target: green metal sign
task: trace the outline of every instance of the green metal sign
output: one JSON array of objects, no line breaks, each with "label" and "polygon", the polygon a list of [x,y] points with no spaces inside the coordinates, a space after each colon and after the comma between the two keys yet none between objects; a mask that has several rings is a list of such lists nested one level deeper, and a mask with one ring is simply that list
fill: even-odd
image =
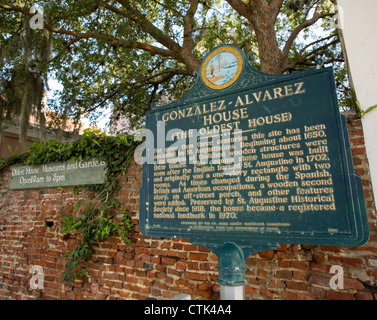
[{"label": "green metal sign", "polygon": [[223,244],[229,242],[239,245],[247,253],[277,247],[279,243],[316,244],[348,246],[360,246],[370,238],[361,179],[354,171],[345,119],[339,112],[332,68],[315,69],[287,75],[268,75],[253,69],[237,46],[223,45],[210,52],[203,61],[196,83],[186,96],[176,102],[160,107],[155,107],[146,115],[147,138],[143,158],[143,182],[140,199],[140,225],[142,233],[148,236],[189,238],[192,242],[217,250]]},{"label": "green metal sign", "polygon": [[35,166],[22,166],[16,165],[11,167],[11,174],[12,174],[9,186],[9,189],[14,190],[61,187],[96,184],[100,184],[104,183],[106,175],[106,163],[94,158],[86,161],[82,160],[70,160],[65,162],[55,163],[51,163]]}]

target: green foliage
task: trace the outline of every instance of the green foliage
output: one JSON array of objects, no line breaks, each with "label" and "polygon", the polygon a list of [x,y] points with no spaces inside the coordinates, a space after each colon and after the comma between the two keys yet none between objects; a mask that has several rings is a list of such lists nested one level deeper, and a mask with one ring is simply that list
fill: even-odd
[{"label": "green foliage", "polygon": [[9,167],[14,164],[23,162],[27,156],[27,154],[12,154],[10,157],[6,158],[1,158],[0,156],[0,170],[4,168]]},{"label": "green foliage", "polygon": [[[64,217],[64,221],[61,232],[66,235],[76,232],[81,233],[81,242],[73,251],[65,256],[68,260],[65,271],[61,280],[70,284],[78,277],[85,275],[87,270],[80,267],[80,262],[87,260],[93,252],[92,247],[100,241],[106,240],[111,236],[118,234],[125,243],[131,242],[129,237],[133,235],[135,228],[127,212],[113,196],[114,192],[119,190],[116,180],[120,175],[125,174],[138,144],[130,134],[120,134],[115,137],[106,135],[99,130],[93,130],[87,129],[79,139],[71,143],[62,143],[58,141],[52,140],[41,143],[36,142],[31,145],[27,153],[20,155],[15,154],[6,159],[0,158],[0,169],[18,163],[33,165],[65,161],[72,158],[85,160],[94,157],[106,162],[108,169],[106,183],[99,185],[91,185],[80,188],[73,188],[75,193],[81,190],[86,191],[92,191],[95,196],[88,198],[84,201],[76,203],[73,207],[73,214]],[[122,214],[122,217],[118,223],[114,217],[118,214]]]},{"label": "green foliage", "polygon": [[[212,0],[200,1],[192,8],[195,1],[180,0],[148,1],[144,0],[126,1],[67,0],[57,1],[40,0],[38,4],[43,10],[46,22],[52,27],[35,31],[31,49],[33,54],[29,56],[30,71],[37,77],[44,78],[46,74],[53,75],[65,89],[48,97],[48,108],[67,117],[78,119],[83,115],[88,115],[93,122],[110,108],[115,118],[127,116],[133,128],[143,123],[145,113],[150,107],[151,103],[162,104],[182,97],[194,83],[193,70],[197,70],[204,54],[219,44],[230,43],[240,46],[248,56],[251,52],[255,57],[253,65],[258,68],[260,61],[259,44],[255,31],[260,25],[252,25],[240,11],[247,1],[229,1]],[[336,31],[332,28],[330,10],[333,2],[329,0],[284,0],[275,22],[276,38],[281,51],[292,34],[306,19],[310,20],[316,8],[324,16],[316,24],[305,28],[297,35],[285,59],[285,71],[294,72],[315,66],[315,57],[324,56],[326,64],[339,64],[339,70],[345,70]],[[22,57],[26,49],[22,41],[26,29],[23,14],[15,10],[0,9],[0,69],[4,79],[0,81],[0,99],[8,94],[10,82],[25,78],[21,72],[16,78],[13,73],[25,65]],[[263,24],[270,16],[267,10],[253,10],[250,4],[261,2],[251,1],[246,11],[252,11],[252,16],[259,16],[259,24]],[[10,105],[10,98],[0,103],[0,117],[2,116],[1,109],[8,110],[21,103]],[[38,52],[45,52],[50,47],[51,59],[38,59]],[[15,5],[27,9],[34,1],[17,1]],[[349,86],[343,78],[337,77],[339,83]],[[4,0],[0,2],[14,5],[14,1]]]}]

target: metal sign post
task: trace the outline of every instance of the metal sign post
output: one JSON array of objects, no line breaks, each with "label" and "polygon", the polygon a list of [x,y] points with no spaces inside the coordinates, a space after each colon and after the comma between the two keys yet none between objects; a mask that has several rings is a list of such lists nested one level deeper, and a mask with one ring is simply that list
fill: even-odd
[{"label": "metal sign post", "polygon": [[244,300],[245,295],[245,291],[244,286],[246,283],[246,268],[244,255],[240,247],[233,243],[227,243],[222,246],[219,254],[218,267],[219,276],[218,281],[220,285],[220,296],[222,300]]},{"label": "metal sign post", "polygon": [[213,251],[218,257],[218,279],[217,281],[220,285],[220,296],[221,300],[245,300],[245,284],[247,283],[246,276],[247,266],[246,268],[245,260],[251,255],[258,252],[268,250],[274,250],[278,248],[278,244],[268,244],[261,246],[245,246],[239,245],[233,242],[227,242],[222,245],[211,244],[209,243],[201,244],[193,242],[195,244],[200,245]]},{"label": "metal sign post", "polygon": [[245,287],[244,285],[240,286],[230,286],[220,285],[220,296],[221,300],[245,300]]}]

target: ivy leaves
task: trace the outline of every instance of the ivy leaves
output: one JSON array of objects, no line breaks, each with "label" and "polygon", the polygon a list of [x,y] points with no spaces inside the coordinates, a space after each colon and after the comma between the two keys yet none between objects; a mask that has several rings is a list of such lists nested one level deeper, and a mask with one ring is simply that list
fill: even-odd
[{"label": "ivy leaves", "polygon": [[92,195],[74,204],[72,214],[65,216],[61,231],[65,239],[69,239],[69,234],[76,233],[81,235],[81,240],[74,250],[64,256],[68,260],[61,281],[70,284],[78,277],[85,275],[87,270],[81,267],[81,262],[88,260],[93,253],[93,246],[98,243],[118,234],[125,243],[131,243],[130,237],[135,233],[135,226],[132,222],[128,212],[113,196],[115,191],[120,190],[116,179],[121,175],[125,174],[138,144],[131,135],[125,133],[114,136],[107,136],[103,131],[87,129],[79,139],[71,143],[63,143],[53,140],[42,143],[36,142],[31,145],[27,153],[20,155],[14,155],[7,159],[0,159],[0,169],[21,162],[30,165],[38,165],[53,162],[61,162],[70,159],[88,160],[92,157],[107,162],[107,174],[105,183],[98,185],[90,185],[83,187],[74,187],[73,192],[78,194],[80,190]]},{"label": "ivy leaves", "polygon": [[[64,216],[64,223],[62,229],[62,233],[69,234],[77,231],[81,233],[81,243],[75,247],[73,251],[67,255],[68,260],[65,271],[62,277],[61,281],[70,284],[76,279],[85,275],[87,270],[84,268],[80,267],[80,262],[89,259],[93,252],[92,247],[100,241],[107,240],[110,236],[114,236],[118,233],[123,241],[126,243],[132,243],[129,237],[133,235],[135,230],[135,225],[131,222],[130,218],[125,210],[121,219],[121,224],[114,220],[114,217],[103,210],[96,210],[91,207],[90,199],[86,204],[86,211],[80,217],[68,216]],[[118,202],[116,202],[116,207],[120,206]],[[116,201],[113,197],[111,201],[115,202]],[[104,206],[109,205],[105,201]]]},{"label": "ivy leaves", "polygon": [[[116,182],[118,177],[126,172],[137,145],[133,137],[127,134],[120,134],[115,137],[110,137],[98,130],[85,130],[81,139],[67,148],[66,152],[72,156],[81,157],[96,157],[106,162],[108,169],[106,182],[101,185],[86,186],[86,191],[95,191],[96,197],[87,199],[81,203],[76,203],[73,209],[76,213],[76,216],[68,216],[64,217],[64,223],[62,229],[62,233],[72,233],[75,231],[81,233],[81,243],[68,256],[68,261],[66,265],[66,269],[61,280],[70,284],[77,278],[86,273],[79,266],[79,261],[87,260],[92,255],[92,248],[97,242],[105,240],[118,233],[123,241],[127,244],[131,242],[129,238],[134,233],[135,227],[125,209],[121,208],[121,204],[113,197],[114,192],[120,189]],[[115,216],[119,212],[123,213],[120,223],[115,220]]]}]

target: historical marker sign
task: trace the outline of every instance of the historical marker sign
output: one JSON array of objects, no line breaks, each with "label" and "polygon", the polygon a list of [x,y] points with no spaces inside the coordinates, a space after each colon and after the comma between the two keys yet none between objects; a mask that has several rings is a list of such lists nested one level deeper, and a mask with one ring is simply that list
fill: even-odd
[{"label": "historical marker sign", "polygon": [[28,189],[45,188],[60,187],[75,186],[95,184],[100,184],[104,183],[106,175],[106,163],[94,158],[86,161],[82,160],[70,160],[65,162],[55,163],[51,163],[35,166],[22,166],[16,165],[11,167],[11,172],[12,174],[10,182],[9,189],[17,190]]},{"label": "historical marker sign", "polygon": [[332,68],[316,69],[288,75],[268,75],[253,69],[238,48],[228,45],[215,48],[204,60],[195,85],[185,97],[169,105],[158,107],[147,113],[146,124],[148,130],[140,205],[140,223],[142,233],[149,236],[189,238],[193,242],[211,245],[233,242],[243,246],[272,246],[283,243],[320,244],[350,246],[362,245],[369,239],[369,231],[360,176],[354,173],[345,119],[339,113]]}]

